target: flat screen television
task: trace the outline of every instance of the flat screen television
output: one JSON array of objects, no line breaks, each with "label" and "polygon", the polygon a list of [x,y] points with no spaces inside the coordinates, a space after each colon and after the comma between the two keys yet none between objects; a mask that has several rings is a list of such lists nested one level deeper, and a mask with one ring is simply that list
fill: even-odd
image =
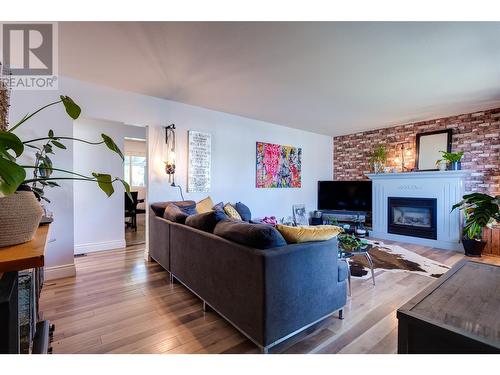
[{"label": "flat screen television", "polygon": [[366,211],[365,212],[372,211],[372,181],[318,181],[318,210]]}]

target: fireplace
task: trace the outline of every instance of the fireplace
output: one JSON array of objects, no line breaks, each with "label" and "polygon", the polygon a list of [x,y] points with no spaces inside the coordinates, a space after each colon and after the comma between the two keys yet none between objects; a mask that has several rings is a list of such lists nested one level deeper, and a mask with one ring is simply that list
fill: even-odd
[{"label": "fireplace", "polygon": [[437,240],[436,211],[437,200],[428,198],[388,197],[388,233],[424,238]]}]

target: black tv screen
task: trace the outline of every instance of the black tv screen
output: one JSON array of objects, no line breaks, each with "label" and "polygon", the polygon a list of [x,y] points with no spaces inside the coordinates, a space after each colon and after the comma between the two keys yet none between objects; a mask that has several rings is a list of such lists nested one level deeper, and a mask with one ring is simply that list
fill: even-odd
[{"label": "black tv screen", "polygon": [[372,181],[318,181],[318,210],[335,210],[358,211],[372,211]]}]

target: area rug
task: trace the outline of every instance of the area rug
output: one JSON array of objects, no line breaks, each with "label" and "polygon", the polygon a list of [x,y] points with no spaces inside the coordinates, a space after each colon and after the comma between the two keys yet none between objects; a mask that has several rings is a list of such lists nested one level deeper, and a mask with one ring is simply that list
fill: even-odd
[{"label": "area rug", "polygon": [[[420,255],[414,252],[397,245],[385,244],[380,241],[366,241],[370,244],[375,245],[368,251],[374,263],[374,269],[381,269],[392,272],[410,272],[419,274],[430,277],[437,278],[450,269],[450,267]],[[370,267],[365,256],[361,255],[356,255],[349,259],[351,270],[351,275],[355,277],[366,278],[371,277]]]}]

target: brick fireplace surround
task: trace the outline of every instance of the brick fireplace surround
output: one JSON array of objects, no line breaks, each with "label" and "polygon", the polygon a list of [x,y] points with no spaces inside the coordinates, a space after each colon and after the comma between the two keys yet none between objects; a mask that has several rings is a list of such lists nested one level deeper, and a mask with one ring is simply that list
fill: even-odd
[{"label": "brick fireplace surround", "polygon": [[452,129],[453,133],[452,152],[464,151],[465,155],[462,161],[462,169],[474,171],[466,181],[466,192],[478,191],[493,194],[500,194],[500,108],[396,126],[342,136],[334,137],[334,180],[361,180],[366,179],[365,174],[371,171],[367,160],[375,147],[382,144],[386,145],[388,152],[388,165],[401,167],[395,161],[396,157],[401,157],[401,151],[397,149],[397,145],[403,142],[407,143],[406,148],[410,150],[409,155],[405,155],[405,165],[411,169],[415,163],[416,134],[426,132],[447,129]]}]

